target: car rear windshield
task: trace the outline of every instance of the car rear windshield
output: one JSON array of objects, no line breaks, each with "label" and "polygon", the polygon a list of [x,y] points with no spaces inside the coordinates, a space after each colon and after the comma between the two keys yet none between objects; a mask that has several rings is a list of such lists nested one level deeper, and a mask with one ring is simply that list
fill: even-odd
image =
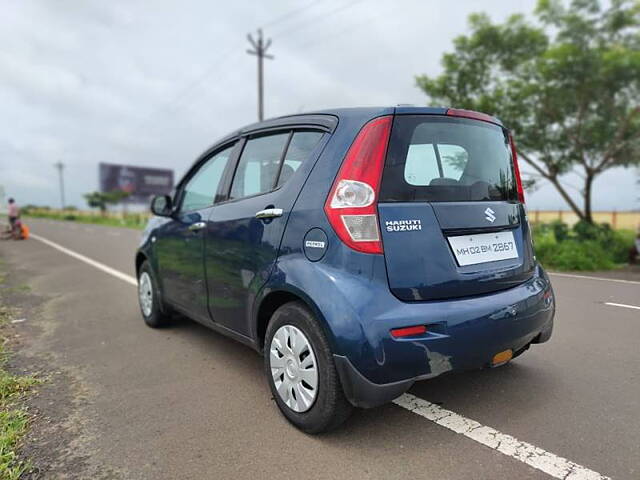
[{"label": "car rear windshield", "polygon": [[419,201],[442,202],[469,201],[517,201],[517,190],[508,135],[503,128],[486,122],[445,116],[420,116],[398,115],[394,121],[383,176],[379,201]]}]

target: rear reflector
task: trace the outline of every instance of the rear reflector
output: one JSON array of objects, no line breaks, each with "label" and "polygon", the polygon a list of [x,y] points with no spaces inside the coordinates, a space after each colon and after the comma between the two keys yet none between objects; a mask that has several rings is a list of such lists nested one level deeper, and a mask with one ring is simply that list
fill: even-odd
[{"label": "rear reflector", "polygon": [[493,357],[492,362],[492,366],[498,366],[503,364],[511,360],[513,356],[513,353],[511,349],[509,349],[498,353]]},{"label": "rear reflector", "polygon": [[399,338],[420,335],[426,333],[427,329],[424,325],[408,327],[393,329],[390,331],[392,336],[395,338]]},{"label": "rear reflector", "polygon": [[361,129],[347,153],[325,203],[324,210],[331,225],[341,241],[354,250],[366,253],[379,254],[384,253],[379,231],[376,205],[392,122],[392,116],[383,116],[370,121]]}]

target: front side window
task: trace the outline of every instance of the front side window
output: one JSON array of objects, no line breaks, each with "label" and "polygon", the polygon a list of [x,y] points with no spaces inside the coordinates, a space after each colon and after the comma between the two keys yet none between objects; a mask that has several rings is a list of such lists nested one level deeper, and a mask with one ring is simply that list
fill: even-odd
[{"label": "front side window", "polygon": [[214,155],[204,163],[187,183],[184,188],[183,199],[181,209],[183,211],[190,211],[205,208],[213,204],[217,190],[223,174],[232,152],[234,146],[230,146]]},{"label": "front side window", "polygon": [[286,132],[273,135],[264,136],[248,139],[246,143],[237,166],[231,189],[230,198],[235,199],[255,195],[273,190],[275,186],[280,164],[290,133]]}]

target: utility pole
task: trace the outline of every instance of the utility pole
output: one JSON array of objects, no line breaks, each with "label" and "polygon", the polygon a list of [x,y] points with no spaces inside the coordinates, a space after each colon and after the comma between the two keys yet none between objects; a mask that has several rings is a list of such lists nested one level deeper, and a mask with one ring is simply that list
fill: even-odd
[{"label": "utility pole", "polygon": [[271,39],[267,39],[264,43],[263,38],[262,29],[258,29],[257,41],[253,39],[252,35],[248,33],[247,37],[254,50],[247,49],[247,54],[256,55],[258,60],[258,117],[259,121],[262,121],[264,117],[263,96],[263,58],[274,59],[274,56],[265,53],[271,44]]},{"label": "utility pole", "polygon": [[59,177],[59,183],[61,202],[61,207],[64,211],[65,206],[64,185],[63,174],[63,170],[65,165],[60,161],[56,162],[53,166],[58,169]]}]

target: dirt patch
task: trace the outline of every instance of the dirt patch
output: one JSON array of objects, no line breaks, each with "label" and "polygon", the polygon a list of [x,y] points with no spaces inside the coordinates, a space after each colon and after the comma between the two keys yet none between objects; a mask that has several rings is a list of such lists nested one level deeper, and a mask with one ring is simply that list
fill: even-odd
[{"label": "dirt patch", "polygon": [[12,373],[19,375],[33,375],[42,381],[21,401],[29,416],[29,428],[22,440],[18,453],[21,459],[30,462],[31,469],[21,477],[30,480],[50,478],[69,479],[83,478],[100,479],[122,478],[116,472],[95,464],[92,460],[91,441],[92,437],[86,416],[86,408],[90,403],[91,394],[79,375],[68,368],[62,368],[55,354],[47,351],[45,339],[55,330],[55,324],[46,314],[48,304],[56,299],[34,294],[28,284],[34,273],[10,264],[0,251],[0,276],[4,277],[0,285],[0,304],[5,306],[7,314],[7,323],[3,328],[3,335],[7,340],[6,348],[10,353],[6,368]]}]

